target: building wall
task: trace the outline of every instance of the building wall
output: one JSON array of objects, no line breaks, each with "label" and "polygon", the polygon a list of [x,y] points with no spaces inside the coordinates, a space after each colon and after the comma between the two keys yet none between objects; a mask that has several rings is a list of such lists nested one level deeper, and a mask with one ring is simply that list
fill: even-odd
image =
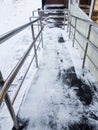
[{"label": "building wall", "polygon": [[94,10],[98,10],[98,0],[95,0],[95,3]]},{"label": "building wall", "polygon": [[[90,71],[94,77],[97,83],[98,83],[98,62],[97,58],[98,56],[98,52],[97,52],[89,45],[88,44],[88,48],[86,60],[86,64],[85,64]],[[78,48],[79,52],[81,56],[82,59],[84,56],[84,51],[87,43],[77,32],[76,35],[75,47]],[[89,24],[84,22],[80,20],[77,20],[77,25],[76,27],[83,35],[87,37],[88,36]],[[83,19],[90,20],[88,16],[79,8],[71,5],[71,14],[75,15]],[[96,46],[98,47],[98,28],[97,30],[94,26],[93,28],[92,26],[90,34],[90,38],[89,38],[92,43]],[[75,25],[75,18],[72,18],[72,24]],[[72,28],[72,32],[74,33],[74,31]]]},{"label": "building wall", "polygon": [[46,4],[64,4],[64,0],[46,0]]}]

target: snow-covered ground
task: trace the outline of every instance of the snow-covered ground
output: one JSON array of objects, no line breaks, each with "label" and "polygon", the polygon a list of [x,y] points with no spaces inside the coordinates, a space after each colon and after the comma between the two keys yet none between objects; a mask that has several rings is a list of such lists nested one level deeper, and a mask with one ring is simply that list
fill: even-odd
[{"label": "snow-covered ground", "polygon": [[[32,129],[36,130],[40,129],[41,130],[57,130],[61,129],[60,130],[64,129],[68,127],[68,123],[70,122],[78,121],[80,115],[78,114],[79,112],[83,113],[83,106],[81,102],[79,101],[75,95],[75,90],[74,92],[72,87],[71,90],[64,82],[62,78],[62,74],[69,68],[73,66],[73,63],[70,56],[67,46],[70,42],[69,40],[68,42],[68,36],[64,33],[62,29],[57,28],[53,28],[51,29],[45,28],[46,31],[43,33],[47,33],[44,38],[44,43],[45,43],[43,51],[43,58],[41,62],[40,63],[39,68],[34,78],[34,80],[31,85],[29,92],[20,109],[19,116],[20,117],[25,120],[28,120],[29,122],[27,129],[28,130],[32,130]],[[66,38],[64,43],[59,43],[58,41],[58,37],[61,36],[62,32],[65,34]],[[77,109],[77,111],[74,110]]]},{"label": "snow-covered ground", "polygon": [[[36,130],[40,129],[49,130],[78,130],[78,128],[81,130],[98,130],[98,109],[97,111],[98,105],[98,100],[97,91],[98,93],[97,87],[89,83],[90,80],[92,84],[92,78],[88,72],[84,69],[84,76],[82,71],[81,66],[82,61],[77,50],[71,46],[72,42],[68,39],[68,35],[67,31],[60,28],[49,28],[46,26],[43,33],[44,35],[44,49],[40,50],[39,63],[39,68],[35,69],[32,67],[34,70],[30,69],[31,71],[27,77],[25,82],[22,87],[14,105],[15,111],[18,115],[20,119],[28,122],[26,130],[32,130],[32,129]],[[38,9],[41,5],[40,0],[35,1],[31,0],[27,1],[27,0],[16,1],[14,0],[2,1],[0,3],[0,26],[1,30],[0,31],[0,35],[12,29],[28,22],[33,9]],[[4,79],[6,79],[12,69],[18,61],[32,41],[31,33],[29,28],[18,35],[12,38],[6,43],[0,45],[0,68],[2,72]],[[7,129],[11,130],[13,123],[5,105],[0,113],[0,130],[7,130]],[[66,41],[63,43],[58,43],[58,39],[62,34]],[[69,78],[70,74],[73,74],[73,79]],[[76,78],[75,72],[76,70],[77,76],[77,81]],[[85,129],[79,128],[83,126],[83,124]],[[81,83],[78,86],[77,82]],[[35,76],[34,73],[34,71],[36,71]],[[21,75],[20,78],[17,82],[21,79]],[[75,71],[74,69],[74,65],[75,67]],[[15,89],[15,85],[13,88]],[[33,74],[34,78],[33,80]]]},{"label": "snow-covered ground", "polygon": [[[44,46],[42,54],[42,58],[39,65],[39,69],[37,71],[31,84],[31,86],[29,90],[27,95],[25,95],[25,96],[19,111],[18,116],[21,120],[26,121],[28,122],[26,128],[24,129],[28,130],[32,130],[32,129],[36,130],[40,129],[41,130],[80,130],[96,130],[98,129],[97,120],[98,111],[96,109],[98,106],[97,100],[98,98],[97,93],[94,87],[93,86],[89,86],[89,81],[91,82],[90,74],[85,70],[84,75],[84,77],[81,73],[82,72],[81,65],[82,61],[78,54],[77,50],[73,49],[72,44],[72,42],[68,39],[68,35],[66,29],[64,30],[60,28],[51,28],[45,27],[44,32]],[[63,35],[65,39],[65,42],[63,43],[58,42],[58,38],[62,35]],[[77,73],[77,80],[76,79],[75,76],[74,65]],[[70,77],[70,73],[72,77],[73,75],[73,78]],[[78,79],[78,85],[77,82]]]},{"label": "snow-covered ground", "polygon": [[[9,31],[26,23],[29,22],[29,17],[32,16],[32,11],[37,9],[37,8],[41,7],[41,0],[34,1],[32,0],[26,1],[28,0],[7,0],[3,0],[1,1],[0,2],[0,35],[1,35]],[[0,69],[2,72],[4,79],[6,79],[12,69],[15,65],[19,59],[23,54],[25,50],[32,41],[31,32],[30,28],[27,28],[27,29],[20,33],[16,36],[15,36],[9,40],[2,44],[0,44]]]},{"label": "snow-covered ground", "polygon": [[[5,33],[26,23],[29,22],[29,17],[32,16],[32,11],[37,9],[41,7],[41,0],[33,1],[35,0],[6,0],[0,0],[0,37]],[[6,80],[6,79],[19,60],[23,55],[25,51],[32,42],[31,28],[27,28],[22,32],[5,42],[6,43],[0,44],[0,69],[2,73],[4,80]],[[20,95],[18,98],[18,103],[15,104],[17,104],[15,107],[16,114],[19,108],[18,106],[22,103],[21,102],[22,98],[25,92],[26,87],[30,85],[29,84],[31,75],[30,73],[27,78],[28,79],[29,77],[29,82],[26,81],[24,84],[24,88],[23,86],[21,93],[20,91]],[[5,128],[7,129],[8,128],[10,129],[11,127],[10,122],[9,120],[11,119],[8,111],[6,107],[6,105],[0,114],[1,118],[4,119],[4,123],[6,117],[10,119],[6,120],[6,124],[9,126]],[[16,91],[17,87],[15,87],[20,80],[21,80],[22,76],[21,72],[17,80],[17,77],[15,82],[14,82],[10,91]],[[35,68],[35,70],[31,70],[32,75],[36,70]],[[2,124],[0,119],[0,130],[1,130],[1,124]],[[29,62],[27,62],[24,67],[24,68],[28,66],[26,64]],[[7,123],[8,121],[8,125]],[[13,123],[12,121],[11,123]]]},{"label": "snow-covered ground", "polygon": [[35,0],[9,0],[5,1],[7,0],[4,0],[0,1],[0,34],[2,34],[21,25],[27,23],[29,21],[29,17],[32,15],[32,11],[37,9],[41,7],[41,0],[33,1]]},{"label": "snow-covered ground", "polygon": [[[27,125],[24,130],[32,130],[32,129],[36,130],[40,129],[41,130],[45,129],[46,130],[77,130],[81,127],[84,126],[85,129],[80,129],[83,130],[97,130],[98,128],[97,121],[98,123],[98,112],[96,108],[98,107],[98,103],[97,88],[90,84],[92,86],[89,86],[89,80],[92,84],[90,75],[85,69],[84,75],[81,74],[82,70],[81,71],[81,66],[82,60],[80,59],[78,51],[74,48],[72,46],[72,42],[68,39],[68,35],[67,31],[60,28],[49,28],[46,26],[43,33],[44,35],[44,47],[40,53],[41,53],[39,65],[39,68],[37,69],[32,82],[29,78],[30,83],[28,84],[24,84],[24,87],[27,86],[24,91],[21,89],[20,93],[14,105],[15,110],[22,122],[26,121]],[[9,128],[10,130],[13,124],[12,121],[5,108],[1,113],[1,118],[0,123],[1,121],[2,127],[1,125],[2,130]],[[65,42],[63,43],[58,42],[58,36],[59,38],[62,34],[65,38]],[[24,92],[25,94],[23,99],[21,99],[21,96]],[[76,78],[75,71],[76,70],[78,79],[76,81]],[[71,76],[72,74],[73,78],[69,77],[71,73]],[[6,125],[3,125],[6,120]],[[77,81],[78,80],[79,85],[78,86]],[[74,70],[74,67],[75,65],[75,70]],[[6,113],[7,115],[4,114]]]}]

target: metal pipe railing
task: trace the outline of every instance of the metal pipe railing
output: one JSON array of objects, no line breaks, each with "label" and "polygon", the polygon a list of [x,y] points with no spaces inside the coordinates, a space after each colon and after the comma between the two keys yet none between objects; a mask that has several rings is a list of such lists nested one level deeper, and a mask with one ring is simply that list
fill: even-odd
[{"label": "metal pipe railing", "polygon": [[82,21],[92,25],[93,26],[97,28],[98,28],[98,24],[97,24],[94,22],[90,20],[88,20],[78,17],[74,15],[69,14],[71,15],[70,16]]},{"label": "metal pipe railing", "polygon": [[[16,98],[23,83],[23,81],[24,81],[27,74],[33,61],[35,57],[35,53],[31,60],[28,67],[27,68],[26,72],[25,73],[21,82],[15,95],[12,100],[12,104],[14,104]],[[40,44],[41,43],[39,43],[36,49],[36,51],[37,51]],[[39,38],[39,34],[40,35],[42,30],[41,30],[38,35]],[[36,41],[38,39],[37,37]],[[41,41],[40,40],[40,42],[41,42]]]},{"label": "metal pipe railing", "polygon": [[[96,46],[89,40],[92,27],[93,25],[93,27],[97,27],[98,29],[98,24],[97,24],[92,21],[83,19],[76,16],[70,14],[72,13],[68,12],[69,15],[68,20],[69,35],[69,39],[71,34],[72,33],[71,28],[71,26],[74,30],[73,35],[73,46],[74,48],[74,43],[76,39],[75,36],[76,38],[76,32],[86,41],[86,45],[84,51],[84,55],[83,60],[82,67],[83,69],[85,64],[86,58],[88,55],[87,56],[88,49],[88,45],[90,45],[98,54],[98,47]],[[80,32],[77,28],[77,20],[79,20],[89,24],[89,28],[88,32],[87,36],[88,35],[87,37]],[[72,18],[76,19],[75,20],[75,25],[72,24]],[[96,66],[95,64],[94,64],[93,62],[94,66]],[[96,68],[98,67],[94,67]]]},{"label": "metal pipe railing", "polygon": [[[33,41],[32,43],[29,47],[25,53],[14,68],[4,83],[0,92],[0,106],[4,98],[5,100],[5,101],[9,110],[11,116],[13,120],[15,128],[18,130],[19,130],[19,123],[17,117],[16,117],[14,109],[12,105],[13,105],[18,94],[27,74],[32,63],[35,57],[36,65],[37,68],[38,66],[38,62],[37,51],[41,42],[42,42],[42,48],[43,46],[43,36],[42,31],[44,27],[42,25],[41,17],[34,19],[36,20],[31,21],[32,17],[29,18],[31,22],[30,22],[15,29],[8,32],[7,33],[0,36],[0,44],[4,43],[6,41],[15,35],[27,28],[27,27],[31,26],[31,29]],[[20,83],[18,88],[12,100],[12,101],[11,103],[10,98],[7,92],[10,87],[11,84],[15,78],[22,66],[27,58],[28,54],[29,54],[33,47],[34,47],[34,55],[31,60],[22,79],[21,83]],[[38,22],[38,31],[39,32],[35,38],[34,30],[33,26],[35,25],[36,27],[35,22]],[[38,39],[39,39],[39,43],[36,48],[35,42],[38,40],[36,39]],[[44,11],[49,13],[53,10],[49,11],[48,10]],[[61,12],[65,10],[60,10],[59,9],[59,13],[61,11]],[[40,29],[39,27],[40,25],[41,27]],[[33,17],[33,19],[34,18],[36,17]],[[54,11],[56,11],[55,9]],[[34,11],[33,14],[34,15]],[[39,22],[37,21],[41,21]],[[58,12],[58,9],[57,10]]]},{"label": "metal pipe railing", "polygon": [[[0,101],[1,103],[6,93],[9,88],[10,85],[14,79],[21,67],[25,60],[32,48],[34,44],[38,38],[40,34],[43,29],[44,28],[42,28],[35,39],[34,39],[33,43],[29,46],[28,50],[26,51],[24,55],[19,62],[10,75],[7,79],[0,93]],[[29,26],[31,25],[35,22],[29,22],[32,24],[28,25]],[[39,19],[38,18],[38,20],[39,20]],[[36,21],[37,21],[37,20],[36,19]],[[18,28],[18,30],[19,30],[19,29]],[[18,32],[17,31],[17,33],[18,33]],[[6,38],[6,40],[7,40],[7,39]]]},{"label": "metal pipe railing", "polygon": [[[65,25],[66,15],[68,15],[68,9],[51,9],[51,10],[46,8],[47,9],[41,10],[39,9],[39,10],[35,10],[32,12],[33,17],[35,17],[35,13],[37,13],[37,15],[43,16],[44,21],[47,21],[47,24],[50,24],[51,22],[48,22],[47,19],[49,19],[52,18],[52,16],[51,16],[53,13],[56,14],[56,13],[64,13],[64,16],[63,17],[59,15],[59,17],[58,17],[58,15],[53,16],[54,19],[57,16],[57,18],[60,18],[61,17],[61,18],[64,18],[64,25]],[[56,22],[56,25],[63,25],[63,24],[59,23]],[[31,17],[31,18],[33,18]],[[64,27],[65,27],[65,26]]]},{"label": "metal pipe railing", "polygon": [[[3,81],[2,87],[0,91],[0,106],[3,100],[4,98],[9,111],[14,123],[14,127],[18,130],[19,130],[19,123],[17,118],[15,114],[15,112],[13,106],[12,106],[16,98],[23,83],[23,81],[24,81],[27,74],[32,63],[34,58],[37,60],[37,51],[39,46],[42,40],[42,47],[43,45],[42,31],[43,29],[44,28],[41,23],[41,17],[37,18],[37,19],[30,22],[26,24],[11,31],[5,34],[0,37],[0,44],[1,44],[15,35],[22,31],[26,28],[30,26],[31,26],[31,30],[33,38],[33,42],[31,44],[28,48],[24,55],[22,57],[12,71],[8,77],[4,83]],[[28,56],[28,55],[31,51],[34,46],[34,55],[31,60],[28,66],[21,82],[18,89],[15,94],[13,99],[11,103],[10,98],[7,92],[10,87],[11,84],[15,78],[17,74],[23,65]],[[35,37],[33,25],[35,22],[39,21],[40,21],[40,27],[41,25],[40,29],[38,24],[38,33],[36,37]],[[41,37],[41,38],[38,45],[37,44],[37,49],[35,43],[38,39],[40,35]],[[38,61],[36,61],[37,65],[38,68]]]},{"label": "metal pipe railing", "polygon": [[[92,62],[92,63],[98,72],[98,68],[96,64],[95,66],[95,64],[89,56],[87,53],[87,57],[89,58],[90,62]],[[78,44],[79,44],[80,48],[84,51],[84,49],[81,45],[77,39],[75,39]],[[83,65],[83,64],[82,63],[82,65]]]},{"label": "metal pipe railing", "polygon": [[0,39],[0,44],[1,44],[9,39],[15,35],[22,31],[26,28],[28,27],[37,21],[41,19],[41,17],[37,18],[37,19],[30,22],[26,24],[15,29],[6,33],[7,34],[3,34],[3,37],[1,34]]},{"label": "metal pipe railing", "polygon": [[[86,42],[88,42],[90,46],[92,46],[95,51],[98,52],[98,47],[97,47],[88,39],[77,29],[76,30],[83,38]],[[71,23],[71,25],[75,30],[75,28]]]},{"label": "metal pipe railing", "polygon": [[68,9],[54,9],[48,10],[50,9],[46,9],[42,10],[33,10],[32,14],[34,17],[36,12],[37,14],[40,13],[44,13],[49,14],[47,13],[55,12],[56,14],[56,11],[62,12],[62,10],[65,14],[65,11],[68,11]]}]

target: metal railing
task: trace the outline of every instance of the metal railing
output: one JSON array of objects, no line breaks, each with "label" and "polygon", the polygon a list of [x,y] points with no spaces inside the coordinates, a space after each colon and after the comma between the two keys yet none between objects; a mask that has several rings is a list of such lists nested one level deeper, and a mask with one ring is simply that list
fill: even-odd
[{"label": "metal railing", "polygon": [[[38,17],[39,16],[35,17],[35,12],[41,12],[37,10],[35,10],[33,11],[33,15],[34,16],[30,17],[30,22],[15,29],[8,32],[7,33],[0,36],[0,44],[5,44],[3,43],[12,37],[16,35],[22,31],[26,29],[26,28],[31,26],[31,29],[33,41],[29,47],[26,51],[24,55],[21,58],[10,74],[6,80],[7,81],[4,81],[1,73],[0,78],[0,106],[1,106],[3,99],[4,99],[9,111],[14,123],[14,127],[18,130],[19,130],[20,124],[19,124],[17,116],[16,117],[15,112],[13,106],[13,105],[18,94],[24,81],[27,74],[34,59],[35,57],[36,67],[38,67],[38,62],[37,51],[41,42],[42,42],[42,48],[43,46],[43,36],[42,31],[44,27],[42,24],[42,19],[44,19],[45,21],[44,15],[43,18],[41,17],[38,18]],[[23,65],[29,54],[32,49],[33,47],[34,49],[34,54],[27,68],[20,84],[19,85],[17,90],[11,102],[10,98],[8,94],[8,91],[12,83],[17,75],[19,71]],[[35,36],[34,27],[34,26],[38,26],[38,32],[37,36]],[[66,12],[63,10],[56,9],[52,11],[57,11],[61,12],[64,11],[64,13]],[[43,12],[50,13],[51,13],[52,9],[50,12],[50,10],[46,10]],[[35,42],[39,39],[39,44],[36,46]],[[32,18],[36,18],[36,19],[32,21]],[[46,20],[49,19],[49,17],[46,17]],[[64,16],[64,20],[65,22],[65,18]],[[63,14],[65,15],[67,14]],[[2,85],[1,83],[2,81]]]},{"label": "metal railing", "polygon": [[[36,67],[38,67],[38,62],[37,51],[41,42],[42,42],[42,48],[43,46],[43,38],[42,31],[44,27],[42,26],[41,17],[40,17],[26,24],[11,31],[1,36],[0,37],[0,44],[2,44],[9,39],[15,35],[19,33],[28,27],[32,26],[31,27],[31,29],[33,41],[24,54],[19,61],[10,74],[6,80],[5,82],[3,79],[2,75],[1,73],[0,81],[3,81],[1,85],[0,83],[0,89],[1,87],[0,94],[0,107],[3,100],[4,98],[5,100],[5,102],[9,110],[9,111],[14,123],[14,127],[18,130],[19,130],[19,123],[13,107],[12,105],[13,105],[16,98],[22,85],[22,84],[24,81],[27,74],[34,59],[35,58],[36,63]],[[15,78],[19,71],[23,65],[29,54],[34,47],[34,54],[26,70],[22,80],[17,91],[14,96],[13,100],[11,101],[9,96],[8,93],[8,89],[9,89],[11,84]],[[39,30],[37,36],[35,36],[34,28],[34,24],[39,21],[38,30]],[[39,38],[40,36],[40,40],[38,45],[36,47],[36,42]]]},{"label": "metal railing", "polygon": [[[46,14],[46,16],[52,13],[55,13],[59,11],[59,13],[63,13],[62,12],[65,14],[67,10],[68,12],[68,9],[53,9],[49,10],[51,9],[46,9],[42,10],[38,9],[40,10],[33,10],[32,15],[33,16],[38,16],[39,14],[44,13],[44,17]],[[37,12],[37,15],[36,14]]]},{"label": "metal railing", "polygon": [[[47,24],[48,25],[52,23],[56,26],[60,26],[64,25],[64,29],[66,24],[67,25],[66,23],[68,14],[68,9],[63,8],[65,9],[49,9],[45,8],[47,9],[44,9],[40,10],[42,9],[34,10],[33,9],[32,16],[35,17],[39,15],[42,16],[42,17],[44,20],[43,24],[46,25]],[[61,19],[65,19],[63,21],[65,22],[57,21],[58,18],[58,20]],[[54,21],[50,21],[50,19],[56,19]],[[63,13],[63,15],[60,15],[60,13]]]},{"label": "metal railing", "polygon": [[[89,59],[92,63],[98,72],[98,68],[92,60],[88,55],[87,53],[88,51],[88,45],[90,45],[94,50],[95,51],[98,53],[98,47],[93,44],[90,40],[90,36],[92,27],[94,27],[98,28],[98,24],[97,24],[92,21],[84,19],[78,17],[73,15],[68,11],[68,21],[67,30],[69,30],[69,39],[72,33],[73,36],[73,46],[74,48],[75,39],[77,41],[76,36],[76,32],[86,41],[86,45],[84,50],[83,47],[80,46],[79,42],[77,42],[79,45],[84,52],[83,60],[82,67],[83,68],[84,68],[86,60],[87,55]],[[88,32],[87,36],[83,35],[77,28],[77,22],[78,20],[82,21],[88,24],[89,26]],[[73,26],[72,22],[72,18],[74,18],[75,22]],[[74,29],[73,32],[71,31],[71,27]]]},{"label": "metal railing", "polygon": [[[32,35],[33,41],[29,47],[26,51],[25,53],[21,58],[17,64],[14,68],[10,75],[8,77],[6,81],[4,82],[2,82],[2,87],[0,93],[0,106],[4,98],[11,116],[13,120],[15,128],[18,130],[19,130],[19,123],[17,117],[16,117],[14,109],[12,105],[13,105],[16,98],[21,87],[24,80],[34,59],[35,57],[36,67],[38,67],[38,62],[37,51],[41,42],[42,42],[42,48],[43,46],[43,36],[42,32],[43,28],[41,18],[36,18],[36,19],[32,21],[32,17],[30,17],[30,22],[9,32],[1,36],[0,37],[0,44],[2,44],[9,39],[20,32],[27,28],[31,26]],[[89,39],[91,31],[92,26],[97,27],[98,27],[98,25],[91,21],[83,19],[80,18],[70,14],[70,12],[68,12],[68,22],[69,36],[70,38],[71,32],[72,34],[71,27],[74,29],[73,36],[73,47],[76,39],[76,31],[79,35],[83,36],[82,37],[86,42],[86,46],[84,51],[84,55],[82,67],[83,69],[84,67],[87,55],[88,47],[89,44],[98,54],[98,47],[95,46]],[[11,84],[15,78],[21,68],[22,67],[30,52],[34,47],[34,54],[26,70],[22,80],[17,91],[14,96],[14,97],[11,102],[9,95],[8,94],[8,89],[9,89]],[[85,22],[89,24],[89,28],[87,37],[82,34],[77,28],[77,20],[80,20]],[[37,36],[35,37],[34,29],[34,25],[37,21],[38,29],[39,30]],[[73,26],[71,19],[73,18],[75,19],[75,23]],[[39,44],[36,46],[35,42],[39,39]],[[98,70],[97,66],[92,62],[96,67],[97,71]],[[35,15],[34,12],[37,12],[33,10],[33,15]],[[50,17],[46,17],[47,20]],[[65,18],[64,16],[64,20],[65,22]],[[1,78],[0,81],[2,81]],[[90,60],[90,57],[89,58]]]}]

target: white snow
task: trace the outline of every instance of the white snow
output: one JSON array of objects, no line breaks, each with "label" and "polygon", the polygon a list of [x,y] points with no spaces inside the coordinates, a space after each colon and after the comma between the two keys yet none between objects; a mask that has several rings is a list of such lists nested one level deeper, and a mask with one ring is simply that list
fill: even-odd
[{"label": "white snow", "polygon": [[[41,7],[41,0],[34,1],[32,0],[7,0],[3,0],[1,1],[0,2],[0,37],[5,33],[11,30],[29,22],[29,17],[32,16],[32,11],[36,9]],[[31,30],[29,27],[22,32],[2,44],[0,44],[0,69],[2,73],[4,80],[6,80],[6,79],[11,72],[12,70],[19,60],[23,55],[25,51],[32,42]],[[3,108],[1,112],[0,113],[1,120],[0,121],[0,130],[3,129],[11,129],[13,124],[12,120],[6,107],[7,106],[2,105]],[[29,85],[30,83],[31,75],[32,73],[33,75],[36,71],[36,68],[35,70],[31,70],[31,74],[30,75],[29,73],[26,79],[30,78],[28,83],[27,80],[24,83],[24,87],[20,89],[23,91],[20,91],[16,104],[14,104],[15,112],[17,113],[26,89],[27,92],[27,86],[31,86]],[[20,73],[18,78],[16,78],[16,82],[15,80],[10,90],[10,91],[14,91],[13,92],[17,90],[17,83],[21,80],[22,74]],[[24,68],[27,67],[28,62],[27,61]],[[6,125],[3,125],[2,122],[6,122]],[[34,65],[31,67],[35,68]],[[11,99],[13,97],[13,93],[12,95]],[[25,71],[23,70],[22,70],[23,72]],[[2,123],[2,127],[1,125]]]},{"label": "white snow", "polygon": [[0,34],[2,34],[21,25],[27,23],[29,21],[29,17],[32,15],[32,11],[35,10],[36,10],[41,7],[41,0],[33,1],[35,0],[27,0],[29,1],[25,0],[4,0],[1,2],[0,0]]},{"label": "white snow", "polygon": [[[40,128],[40,130],[45,129],[51,129],[49,128],[49,124],[53,119],[53,123],[57,125],[58,126],[53,126],[58,128],[55,129],[60,129],[63,127],[67,126],[66,123],[67,123],[79,120],[79,117],[78,112],[83,113],[83,106],[82,104],[75,95],[75,93],[73,89],[69,89],[68,86],[63,84],[61,79],[59,77],[59,71],[63,72],[64,68],[65,70],[72,66],[73,66],[73,64],[71,60],[70,55],[67,49],[67,44],[69,44],[69,40],[64,43],[58,43],[58,36],[61,36],[62,33],[65,33],[66,39],[64,40],[68,40],[66,32],[61,29],[55,28],[50,29],[46,28],[45,29],[44,34],[46,34],[44,37],[44,48],[42,57],[43,57],[41,62],[40,60],[39,68],[34,78],[27,96],[23,104],[20,109],[19,116],[23,119],[29,120],[29,124],[27,129],[32,130],[32,129],[37,130]],[[77,109],[77,111],[74,110]]]},{"label": "white snow", "polygon": [[[41,130],[51,130],[53,126],[54,128],[52,129],[61,130],[65,129],[69,124],[74,122],[78,122],[83,114],[88,113],[86,116],[93,122],[91,116],[90,118],[89,112],[93,112],[94,114],[98,115],[98,109],[97,111],[98,106],[97,99],[98,101],[97,91],[94,95],[95,99],[94,99],[92,104],[87,107],[85,107],[76,95],[75,86],[71,88],[66,84],[65,85],[60,77],[60,73],[62,73],[70,67],[74,66],[77,73],[77,76],[83,78],[87,81],[93,79],[87,71],[84,77],[82,75],[82,71],[81,67],[82,61],[77,50],[72,47],[72,42],[68,39],[68,35],[67,31],[60,28],[49,28],[46,26],[43,33],[44,35],[44,48],[39,50],[39,68],[35,70],[35,63],[31,68],[29,73],[26,79],[14,104],[15,111],[21,119],[29,120],[29,123],[27,129],[32,130],[32,129],[36,130],[40,129]],[[37,9],[37,8],[41,7],[41,1],[39,0],[36,1],[32,0],[24,0],[18,1],[13,0],[4,1],[0,1],[0,14],[1,12],[0,19],[0,33],[1,35],[6,32],[28,22],[33,10]],[[2,73],[5,80],[9,74],[20,58],[31,43],[32,41],[31,31],[29,27],[27,29],[16,36],[12,38],[3,44],[0,45],[0,68]],[[13,123],[5,105],[0,112],[0,130],[7,130],[7,129],[11,130]],[[11,88],[13,92],[16,84],[21,80],[22,75],[20,72],[19,78],[16,78],[15,85]],[[58,37],[62,35],[65,39],[65,43],[58,43]],[[24,68],[27,67],[26,63]],[[24,69],[21,71],[24,72]],[[4,125],[5,123],[6,121],[6,125]]]},{"label": "white snow", "polygon": [[[50,130],[54,129],[59,130],[59,129],[63,130],[63,128],[69,127],[67,126],[76,122],[79,122],[82,117],[86,113],[92,112],[96,113],[98,112],[95,112],[96,108],[94,108],[92,103],[91,105],[86,107],[82,103],[76,95],[76,92],[74,91],[76,88],[75,86],[71,88],[68,85],[64,84],[62,79],[60,76],[60,71],[63,75],[63,71],[73,66],[73,62],[70,57],[73,57],[74,62],[74,66],[76,60],[76,67],[77,73],[79,77],[83,78],[81,74],[81,66],[80,66],[82,61],[80,60],[79,59],[79,53],[75,49],[71,47],[72,42],[68,39],[68,35],[66,31],[63,30],[58,28],[54,28],[50,29],[46,27],[45,26],[44,33],[44,47],[42,56],[42,60],[40,61],[39,68],[35,75],[30,88],[28,92],[28,94],[23,101],[21,108],[20,106],[19,116],[22,119],[27,120],[29,121],[28,125],[26,129],[30,130],[34,129],[35,130],[41,129],[40,130],[46,129],[44,130]],[[62,33],[63,37],[65,34],[65,41],[64,43],[60,43],[58,42],[58,38]],[[90,118],[90,115],[85,115],[90,119],[92,123],[93,121],[94,120]],[[85,75],[85,80],[89,79]],[[94,103],[94,104],[98,106],[98,104]],[[69,50],[71,50],[70,54]],[[78,65],[79,60],[80,63]],[[94,96],[97,97],[97,96],[98,95]]]},{"label": "white snow", "polygon": [[[28,0],[21,0],[23,1],[15,0],[11,0],[5,1],[0,2],[0,35],[1,35],[9,31],[26,23],[29,22],[29,17],[32,16],[32,11],[40,7],[41,7],[41,2],[42,1],[38,0],[36,2],[32,0],[26,1]],[[2,72],[4,79],[6,79],[9,74],[11,70],[15,65],[16,64],[18,59],[22,56],[25,50],[31,42],[32,41],[31,32],[30,28],[27,28],[27,29],[12,38],[4,43],[0,45],[0,63],[3,63],[1,64],[0,65],[0,69]],[[5,63],[6,61],[6,65]]]}]

